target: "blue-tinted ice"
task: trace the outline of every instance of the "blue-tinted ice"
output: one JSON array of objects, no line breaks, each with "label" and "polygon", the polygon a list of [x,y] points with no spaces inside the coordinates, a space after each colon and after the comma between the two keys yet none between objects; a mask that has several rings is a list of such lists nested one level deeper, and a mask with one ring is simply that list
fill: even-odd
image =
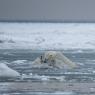
[{"label": "blue-tinted ice", "polygon": [[[37,57],[38,57],[46,51],[40,51],[22,50],[0,50],[0,63],[4,63],[8,65],[11,68],[17,71],[22,75],[20,76],[22,77],[13,79],[1,78],[0,81],[0,94],[3,95],[3,94],[6,95],[79,95],[83,94],[85,95],[89,94],[89,93],[94,95],[95,93],[95,83],[94,85],[95,79],[95,50],[64,50],[64,55],[65,55],[74,62],[79,65],[79,68],[73,69],[65,69],[47,68],[33,68],[32,65],[32,61]],[[84,90],[81,89],[85,88],[84,89]]]}]

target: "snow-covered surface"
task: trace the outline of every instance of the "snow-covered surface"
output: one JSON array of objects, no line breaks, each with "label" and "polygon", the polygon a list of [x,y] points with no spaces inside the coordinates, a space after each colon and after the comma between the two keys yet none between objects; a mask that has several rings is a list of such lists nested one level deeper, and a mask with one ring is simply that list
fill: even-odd
[{"label": "snow-covered surface", "polygon": [[11,76],[11,78],[18,77],[21,75],[16,71],[10,68],[5,64],[4,63],[0,63],[0,77],[6,77],[10,78]]},{"label": "snow-covered surface", "polygon": [[30,49],[37,50],[60,49],[95,49],[95,23],[0,23],[0,49]]}]

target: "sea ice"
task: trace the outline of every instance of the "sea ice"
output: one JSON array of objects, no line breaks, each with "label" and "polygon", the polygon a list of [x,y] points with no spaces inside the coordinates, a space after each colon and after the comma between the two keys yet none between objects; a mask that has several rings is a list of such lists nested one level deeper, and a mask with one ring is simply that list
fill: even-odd
[{"label": "sea ice", "polygon": [[4,63],[0,63],[0,75],[1,79],[2,77],[15,78],[20,76],[20,74],[16,71],[10,68],[5,64]]}]

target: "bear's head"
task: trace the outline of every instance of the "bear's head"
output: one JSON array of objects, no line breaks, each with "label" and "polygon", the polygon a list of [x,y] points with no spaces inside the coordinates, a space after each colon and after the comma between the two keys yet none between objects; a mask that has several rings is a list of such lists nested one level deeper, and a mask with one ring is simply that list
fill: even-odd
[{"label": "bear's head", "polygon": [[44,58],[48,60],[54,59],[53,60],[56,58],[57,52],[55,51],[48,51],[44,54]]}]

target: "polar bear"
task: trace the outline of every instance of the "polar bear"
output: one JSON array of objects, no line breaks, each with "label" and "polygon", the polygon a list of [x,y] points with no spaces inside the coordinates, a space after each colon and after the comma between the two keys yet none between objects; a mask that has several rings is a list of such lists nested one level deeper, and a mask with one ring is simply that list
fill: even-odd
[{"label": "polar bear", "polygon": [[20,76],[20,74],[16,71],[10,68],[5,64],[4,63],[0,63],[0,78],[6,77],[7,78],[15,78]]},{"label": "polar bear", "polygon": [[68,68],[74,68],[78,66],[73,62],[70,60],[59,51],[46,51],[43,56],[42,55],[39,59],[38,57],[37,59],[33,61],[33,64],[40,65],[41,63],[41,65],[45,63],[49,65],[47,66],[50,66],[62,69],[63,68],[67,67]]}]

